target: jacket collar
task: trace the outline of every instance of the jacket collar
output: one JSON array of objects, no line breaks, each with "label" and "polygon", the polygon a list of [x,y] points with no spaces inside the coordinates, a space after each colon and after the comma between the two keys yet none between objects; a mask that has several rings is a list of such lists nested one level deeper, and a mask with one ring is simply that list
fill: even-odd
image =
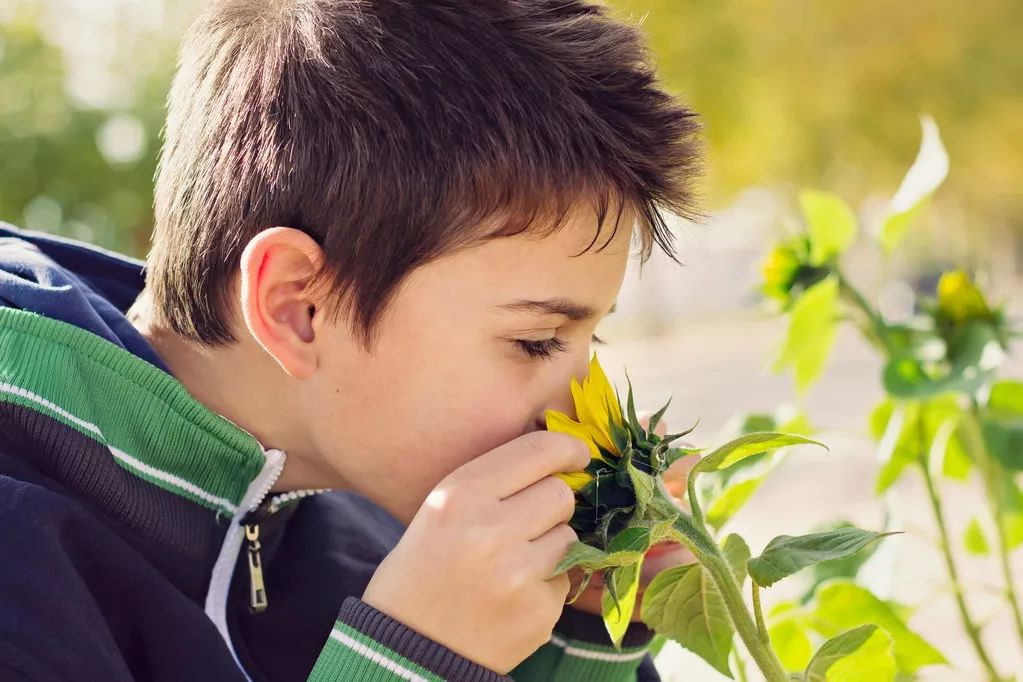
[{"label": "jacket collar", "polygon": [[203,604],[207,614],[231,646],[226,623],[227,595],[245,533],[238,520],[264,500],[281,473],[285,456],[280,450],[265,450],[252,435],[198,402],[170,375],[116,345],[73,325],[21,310],[0,307],[0,418],[13,427],[19,457],[62,488],[131,530],[127,539],[181,590]]},{"label": "jacket collar", "polygon": [[0,398],[44,414],[107,448],[108,454],[128,473],[209,511],[213,515],[236,515],[249,488],[267,463],[267,456],[255,437],[195,400],[177,380],[151,364],[93,334],[66,323],[19,310],[0,307]]}]

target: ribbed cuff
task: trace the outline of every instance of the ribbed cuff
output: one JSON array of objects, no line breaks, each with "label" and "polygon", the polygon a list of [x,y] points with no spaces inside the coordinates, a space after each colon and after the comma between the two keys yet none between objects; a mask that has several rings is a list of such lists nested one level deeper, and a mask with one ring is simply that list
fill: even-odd
[{"label": "ribbed cuff", "polygon": [[408,660],[445,680],[453,680],[468,682],[510,682],[511,678],[501,675],[466,658],[404,625],[355,597],[347,597],[343,603],[337,620]]},{"label": "ribbed cuff", "polygon": [[[565,608],[554,628],[554,632],[565,638],[610,647],[612,646],[608,633],[601,617],[594,614],[583,612],[570,606]],[[627,628],[621,644],[623,649],[645,646],[651,642],[656,633],[641,622],[631,622]]]}]

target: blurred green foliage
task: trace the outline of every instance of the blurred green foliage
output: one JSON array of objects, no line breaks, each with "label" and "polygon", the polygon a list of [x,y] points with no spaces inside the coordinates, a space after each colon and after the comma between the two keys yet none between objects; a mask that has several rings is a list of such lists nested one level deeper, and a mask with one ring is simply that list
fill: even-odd
[{"label": "blurred green foliage", "polygon": [[[662,78],[703,115],[711,160],[706,196],[711,207],[721,207],[746,186],[767,186],[791,196],[794,187],[825,186],[854,197],[894,186],[919,143],[919,114],[931,113],[941,127],[955,170],[941,198],[969,216],[972,228],[993,225],[1019,228],[1023,197],[1017,186],[1023,171],[1023,53],[1017,41],[1023,27],[1023,4],[1017,0],[936,0],[926,3],[736,0],[610,0],[622,16],[641,23],[657,54]],[[145,251],[151,219],[152,179],[158,150],[164,98],[174,67],[176,44],[199,0],[5,0],[0,13],[0,219],[79,237],[141,256]]]},{"label": "blurred green foliage", "polygon": [[804,187],[827,187],[854,197],[897,185],[919,144],[919,114],[930,113],[941,128],[955,171],[944,189],[944,200],[959,203],[974,217],[1020,225],[1019,212],[1023,203],[1018,181],[1023,170],[1023,51],[1018,43],[1023,27],[1023,4],[1017,0],[934,0],[924,3],[775,0],[613,0],[615,4],[641,23],[657,51],[662,79],[692,102],[703,117],[711,151],[711,194],[723,198],[747,186],[783,184],[787,196]]}]

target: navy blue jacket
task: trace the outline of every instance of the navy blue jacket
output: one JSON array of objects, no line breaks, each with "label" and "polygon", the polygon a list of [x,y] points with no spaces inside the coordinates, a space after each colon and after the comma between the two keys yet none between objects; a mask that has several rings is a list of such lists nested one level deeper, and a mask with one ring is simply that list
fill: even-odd
[{"label": "navy blue jacket", "polygon": [[[269,494],[286,454],[263,448],[251,435],[202,406],[190,396],[124,315],[146,283],[143,263],[79,243],[0,225],[0,680],[272,680],[509,679],[469,661],[370,607],[358,598],[382,559],[401,537],[403,526],[380,508],[353,493]],[[646,649],[651,633],[640,625],[629,629],[622,651],[610,650],[598,619],[567,610],[550,642],[511,674],[512,680],[657,680]],[[254,544],[243,537],[243,525],[259,529],[258,556],[268,608],[254,613],[250,564]]]}]

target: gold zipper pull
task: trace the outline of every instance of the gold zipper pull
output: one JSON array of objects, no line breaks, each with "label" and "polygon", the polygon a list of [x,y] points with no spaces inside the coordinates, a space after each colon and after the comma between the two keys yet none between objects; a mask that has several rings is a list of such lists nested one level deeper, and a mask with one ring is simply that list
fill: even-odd
[{"label": "gold zipper pull", "polygon": [[245,526],[245,535],[248,542],[248,562],[250,577],[250,607],[253,612],[259,613],[265,610],[268,604],[263,576],[260,553],[261,546],[259,540],[259,524]]}]

